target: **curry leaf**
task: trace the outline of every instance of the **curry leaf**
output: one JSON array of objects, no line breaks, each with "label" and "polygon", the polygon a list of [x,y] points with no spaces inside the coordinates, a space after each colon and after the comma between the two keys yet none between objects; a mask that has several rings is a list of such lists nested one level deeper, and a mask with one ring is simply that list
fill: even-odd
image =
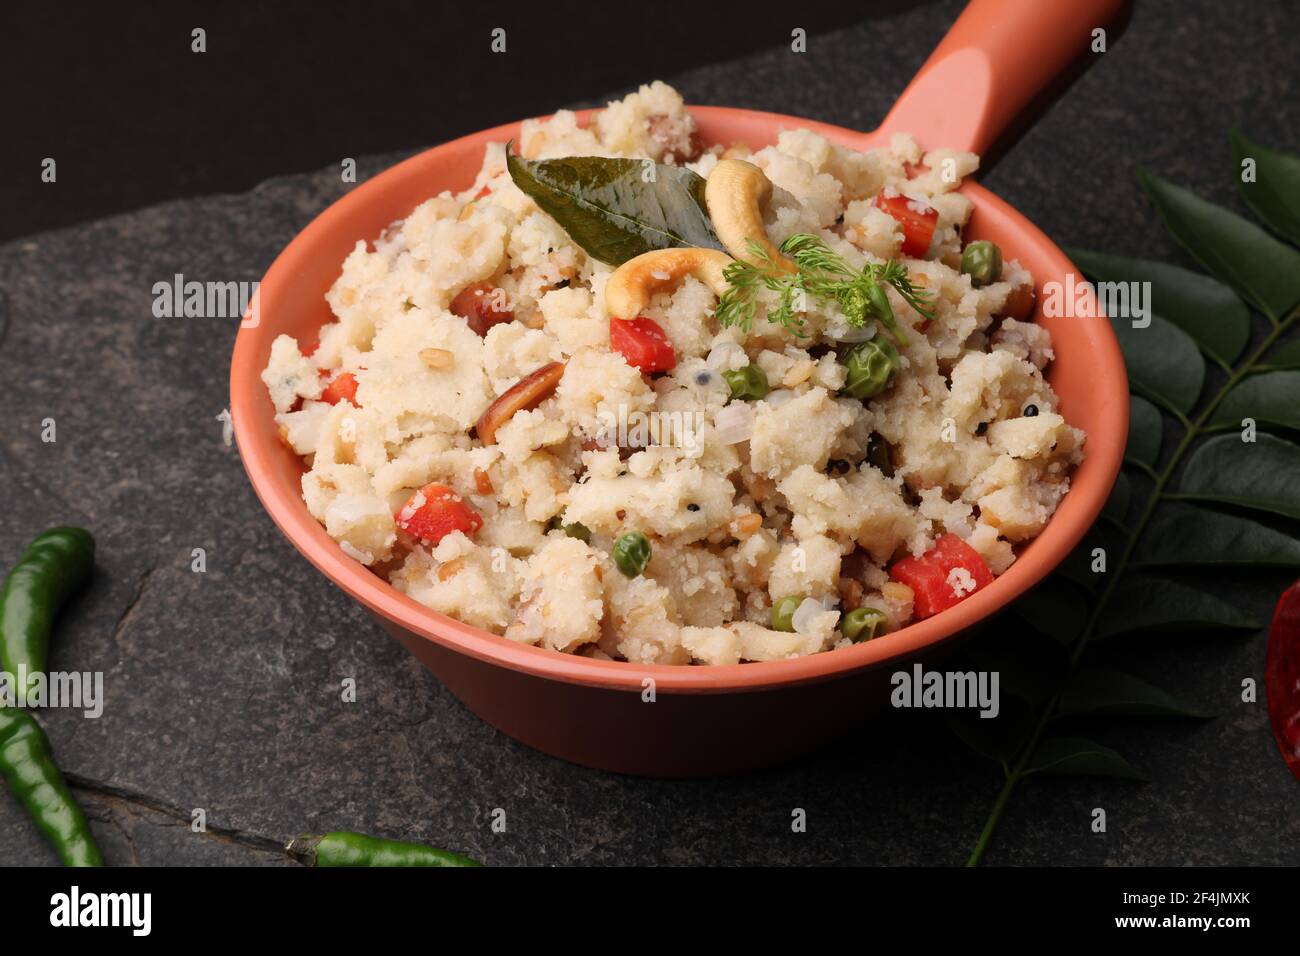
[{"label": "curry leaf", "polygon": [[658,249],[693,246],[722,249],[709,220],[704,203],[704,179],[689,169],[642,160],[587,157],[531,161],[512,155],[507,148],[507,165],[514,183],[547,213],[592,257],[616,267],[639,254]]},{"label": "curry leaf", "polygon": [[1162,505],[1155,513],[1147,530],[1134,550],[1133,564],[1140,565],[1246,565],[1300,567],[1300,541],[1250,519],[1193,505],[1174,502]]},{"label": "curry leaf", "polygon": [[1245,442],[1236,434],[1223,435],[1206,442],[1191,456],[1181,480],[1179,497],[1221,502],[1300,519],[1300,447],[1266,433],[1259,433],[1253,442]]},{"label": "curry leaf", "polygon": [[1089,593],[1098,592],[1106,583],[1106,573],[1123,552],[1127,543],[1127,535],[1110,523],[1098,522],[1091,527],[1083,538],[1065,558],[1057,569],[1057,573]]},{"label": "curry leaf", "polygon": [[1244,379],[1229,392],[1215,411],[1210,423],[1213,428],[1240,428],[1245,417],[1300,430],[1300,371],[1274,371]]},{"label": "curry leaf", "polygon": [[1099,621],[1097,637],[1102,638],[1141,632],[1235,629],[1254,630],[1262,625],[1209,592],[1166,579],[1134,574],[1126,576],[1115,589]]},{"label": "curry leaf", "polygon": [[1174,266],[1149,260],[1108,255],[1079,249],[1067,249],[1067,254],[1086,273],[1099,283],[1150,283],[1151,297],[1147,304],[1154,314],[1167,320],[1189,334],[1205,352],[1225,363],[1231,363],[1239,357],[1247,342],[1250,331],[1249,311],[1234,291],[1213,278]]},{"label": "curry leaf", "polygon": [[1086,592],[1062,575],[1056,574],[1048,577],[1032,590],[1016,601],[1012,608],[1016,615],[1033,629],[1062,645],[1069,645],[1082,631],[1087,621],[1089,608]]},{"label": "curry leaf", "polygon": [[1034,726],[1035,710],[1029,702],[1013,695],[1001,699],[997,717],[983,718],[977,709],[951,710],[947,720],[950,729],[970,748],[997,761],[1007,761],[1026,745]]},{"label": "curry leaf", "polygon": [[1083,540],[1067,555],[1058,568],[1058,574],[1089,592],[1095,592],[1107,583],[1107,575],[1126,547],[1127,535],[1122,531],[1105,522],[1097,522],[1086,534]]},{"label": "curry leaf", "polygon": [[1131,487],[1127,475],[1121,472],[1117,475],[1115,484],[1103,508],[1103,514],[1108,518],[1121,526],[1125,524],[1131,501]]},{"label": "curry leaf", "polygon": [[1300,339],[1282,344],[1272,351],[1257,367],[1263,369],[1287,369],[1300,368]]},{"label": "curry leaf", "polygon": [[1047,641],[1023,628],[1005,627],[997,630],[984,640],[970,643],[966,648],[966,656],[976,670],[998,674],[1000,699],[1004,702],[1011,696],[1016,696],[1036,706],[1045,703],[1053,694],[1068,670],[1068,656],[1060,644]]},{"label": "curry leaf", "polygon": [[[1238,188],[1247,203],[1257,216],[1276,232],[1296,243],[1300,243],[1300,157],[1270,149],[1253,141],[1239,130],[1234,130],[1231,137],[1238,174]],[[1242,176],[1243,162],[1249,159],[1255,162],[1254,181],[1248,183]]]},{"label": "curry leaf", "polygon": [[1163,422],[1159,410],[1149,402],[1139,396],[1131,396],[1130,408],[1129,436],[1125,454],[1128,458],[1154,468],[1158,460],[1163,438]]},{"label": "curry leaf", "polygon": [[1210,716],[1159,688],[1126,673],[1082,667],[1073,673],[1060,698],[1057,712],[1062,716],[1172,716],[1205,717]]},{"label": "curry leaf", "polygon": [[1204,362],[1193,340],[1185,333],[1160,317],[1152,316],[1148,327],[1134,329],[1129,320],[1112,318],[1111,322],[1121,347],[1132,385],[1151,398],[1184,413],[1191,409],[1200,394],[1205,374]]},{"label": "curry leaf", "polygon": [[1112,749],[1082,738],[1064,737],[1054,737],[1043,741],[1037,748],[1026,770],[1026,774],[1047,774],[1113,777],[1145,781],[1145,777],[1122,756]]},{"label": "curry leaf", "polygon": [[1284,244],[1251,222],[1141,168],[1139,175],[1150,198],[1176,240],[1214,275],[1234,288],[1245,298],[1276,320],[1300,300],[1300,252]]}]

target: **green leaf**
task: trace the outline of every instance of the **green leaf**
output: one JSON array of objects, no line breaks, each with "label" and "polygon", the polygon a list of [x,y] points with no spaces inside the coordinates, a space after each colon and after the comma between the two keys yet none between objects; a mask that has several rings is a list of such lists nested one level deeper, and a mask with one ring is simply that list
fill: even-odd
[{"label": "green leaf", "polygon": [[1102,638],[1141,632],[1181,631],[1233,629],[1254,630],[1262,625],[1212,594],[1171,580],[1138,574],[1126,575],[1115,589],[1099,621],[1097,635]]},{"label": "green leaf", "polygon": [[1243,442],[1238,434],[1228,434],[1213,438],[1199,447],[1188,462],[1180,483],[1180,497],[1221,502],[1300,519],[1300,448],[1269,433],[1258,433],[1254,442]]},{"label": "green leaf", "polygon": [[1032,590],[1017,600],[1012,606],[1012,610],[1019,618],[1036,631],[1063,645],[1069,645],[1080,635],[1087,620],[1089,608],[1087,593],[1063,575],[1055,574],[1045,579]]},{"label": "green leaf", "polygon": [[[1231,137],[1238,175],[1238,188],[1246,202],[1258,217],[1276,232],[1296,243],[1300,243],[1300,157],[1270,149],[1253,141],[1240,130],[1233,130]],[[1241,179],[1242,161],[1248,158],[1255,160],[1255,182],[1246,182]]]},{"label": "green leaf", "polygon": [[1249,338],[1250,330],[1249,310],[1235,292],[1220,282],[1202,274],[1156,261],[1115,256],[1070,247],[1066,254],[1095,281],[1117,283],[1148,282],[1151,286],[1150,311],[1184,330],[1210,355],[1228,364],[1233,363],[1241,354]]},{"label": "green leaf", "polygon": [[507,148],[507,165],[514,183],[559,224],[591,257],[615,266],[649,250],[693,246],[722,249],[708,217],[704,201],[704,179],[685,167],[654,163],[651,181],[644,175],[650,168],[649,161],[587,157],[531,161],[513,155]]},{"label": "green leaf", "polygon": [[1196,345],[1188,335],[1162,318],[1153,315],[1147,328],[1134,329],[1128,319],[1111,319],[1128,369],[1131,385],[1147,396],[1185,413],[1193,407],[1200,393],[1205,375],[1205,365]]},{"label": "green leaf", "polygon": [[[1095,592],[1107,583],[1107,574],[1127,546],[1128,538],[1127,534],[1105,522],[1098,522],[1089,529],[1084,538],[1061,563],[1057,570],[1058,574],[1089,592]],[[1099,549],[1103,554],[1096,554]]]},{"label": "green leaf", "polygon": [[1121,472],[1117,475],[1116,482],[1103,508],[1103,514],[1121,526],[1125,524],[1131,501],[1131,486],[1127,475]]},{"label": "green leaf", "polygon": [[1300,371],[1274,371],[1247,378],[1237,384],[1224,398],[1213,414],[1210,425],[1215,428],[1241,428],[1243,419],[1252,418],[1260,422],[1300,429]]},{"label": "green leaf", "polygon": [[1300,368],[1300,339],[1278,345],[1272,352],[1261,361],[1257,367],[1263,369],[1287,369]]},{"label": "green leaf", "polygon": [[1000,698],[1004,703],[1010,696],[1016,696],[1035,706],[1045,704],[1055,693],[1068,670],[1068,655],[1060,644],[1045,640],[1029,629],[1003,625],[979,636],[965,646],[965,655],[976,671],[998,672]]},{"label": "green leaf", "polygon": [[1069,737],[1054,737],[1044,741],[1038,746],[1026,770],[1026,774],[1046,774],[1112,777],[1146,781],[1145,777],[1116,751],[1086,739]]},{"label": "green leaf", "polygon": [[1300,252],[1284,244],[1251,222],[1141,168],[1139,174],[1144,187],[1175,239],[1214,275],[1234,288],[1245,298],[1275,319],[1283,315],[1300,300]]},{"label": "green leaf", "polygon": [[1285,534],[1243,517],[1193,505],[1173,502],[1160,505],[1134,551],[1133,562],[1135,566],[1234,565],[1300,567],[1300,542]]},{"label": "green leaf", "polygon": [[1154,469],[1158,461],[1163,439],[1163,422],[1159,409],[1139,396],[1131,396],[1129,435],[1125,454],[1129,458],[1142,463]]},{"label": "green leaf", "polygon": [[1073,673],[1060,698],[1057,712],[1062,716],[1167,716],[1206,717],[1210,716],[1162,690],[1131,675],[1120,672],[1088,668],[1081,668]]},{"label": "green leaf", "polygon": [[998,716],[991,718],[981,718],[978,710],[968,709],[949,711],[946,722],[953,733],[973,750],[996,761],[1008,762],[1019,753],[1027,742],[1034,728],[1037,714],[1031,704],[1019,697],[1008,696],[1001,699]]}]

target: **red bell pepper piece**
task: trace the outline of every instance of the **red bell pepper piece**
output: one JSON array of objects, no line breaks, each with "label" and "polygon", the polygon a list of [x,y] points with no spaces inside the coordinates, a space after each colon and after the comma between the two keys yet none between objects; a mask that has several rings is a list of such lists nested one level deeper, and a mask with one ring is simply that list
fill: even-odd
[{"label": "red bell pepper piece", "polygon": [[907,257],[922,258],[930,248],[938,221],[938,211],[922,200],[910,198],[894,191],[890,195],[884,190],[876,196],[875,205],[900,223],[904,234],[904,240],[901,251]]},{"label": "red bell pepper piece", "polygon": [[622,354],[628,364],[647,374],[672,370],[676,364],[675,352],[667,335],[654,320],[641,316],[631,319],[610,318],[610,341],[612,349]]},{"label": "red bell pepper piece", "polygon": [[321,401],[333,405],[344,399],[355,405],[356,404],[357,382],[353,374],[349,372],[342,372],[326,385],[321,396]]},{"label": "red bell pepper piece", "polygon": [[924,619],[954,606],[976,591],[986,586],[994,580],[994,576],[978,553],[957,535],[949,533],[941,536],[930,550],[920,557],[908,556],[896,562],[890,572],[892,579],[910,587],[914,593],[914,617]]},{"label": "red bell pepper piece", "polygon": [[397,527],[428,546],[436,545],[445,536],[457,530],[471,538],[484,525],[481,516],[471,508],[455,490],[445,484],[429,483],[413,494],[395,516]]}]

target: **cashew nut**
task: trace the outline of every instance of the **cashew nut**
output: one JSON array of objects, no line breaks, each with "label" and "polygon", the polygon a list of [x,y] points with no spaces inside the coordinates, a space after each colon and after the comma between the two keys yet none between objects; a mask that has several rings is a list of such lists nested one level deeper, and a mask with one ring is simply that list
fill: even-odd
[{"label": "cashew nut", "polygon": [[780,270],[795,272],[795,266],[779,253],[778,249],[768,240],[763,223],[762,208],[772,196],[773,184],[757,166],[743,160],[725,159],[717,163],[706,181],[705,198],[708,213],[720,241],[733,257],[753,262],[755,257],[750,245],[751,241],[762,247]]},{"label": "cashew nut", "polygon": [[653,250],[632,258],[618,267],[605,285],[605,304],[608,315],[619,318],[634,318],[642,312],[654,294],[675,289],[688,274],[703,282],[719,296],[730,287],[723,273],[732,260],[727,254],[717,250],[693,247]]}]

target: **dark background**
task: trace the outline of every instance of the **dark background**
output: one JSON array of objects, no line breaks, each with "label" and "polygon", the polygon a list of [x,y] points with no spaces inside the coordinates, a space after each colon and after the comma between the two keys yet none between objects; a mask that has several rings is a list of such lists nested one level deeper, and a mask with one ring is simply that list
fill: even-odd
[{"label": "dark background", "polygon": [[[274,845],[296,832],[353,829],[447,846],[495,864],[962,864],[1002,783],[1000,769],[960,746],[933,714],[892,710],[867,731],[789,766],[715,781],[642,781],[574,767],[522,747],[478,720],[289,545],[263,512],[215,417],[226,407],[232,322],[153,319],[151,285],[178,272],[203,280],[256,280],[290,239],[343,192],[338,161],[356,155],[362,181],[410,150],[509,119],[618,96],[635,83],[668,79],[691,101],[769,110],[871,129],[962,8],[958,0],[924,4],[742,7],[707,4],[503,5],[454,30],[434,5],[409,6],[383,29],[372,24],[382,5],[357,2],[330,14],[230,4],[190,15],[169,4],[96,5],[90,19],[62,6],[6,3],[0,10],[0,162],[0,286],[0,379],[9,384],[0,429],[0,565],[47,525],[72,522],[92,528],[99,542],[95,580],[61,619],[52,663],[61,670],[104,670],[108,703],[100,720],[55,710],[41,717],[111,864],[284,863]],[[1134,177],[1139,164],[1241,213],[1226,135],[1236,125],[1271,147],[1300,152],[1300,53],[1294,0],[1257,0],[1248,4],[1142,0],[1127,27],[981,180],[1061,243],[1190,264],[1158,222]],[[1078,731],[1119,750],[1152,779],[1148,785],[1105,779],[1033,779],[1015,793],[987,859],[990,864],[1294,864],[1300,861],[1300,791],[1277,754],[1263,704],[1240,701],[1242,678],[1263,678],[1264,630],[1238,635],[1173,633],[1098,647],[1097,662],[1131,671],[1218,715],[1214,720],[1106,720]],[[1198,583],[1265,620],[1288,575],[1209,573]],[[0,862],[49,865],[56,859],[11,799],[0,796]],[[506,26],[509,54],[488,60],[487,30]],[[189,28],[208,28],[208,53],[189,54]],[[39,183],[41,157],[58,159],[58,184]],[[792,27],[809,30],[808,54],[790,54]],[[790,832],[791,807],[808,811],[808,833]],[[191,573],[191,548],[207,549],[207,573]],[[58,443],[39,440],[45,417],[58,419]],[[1108,832],[1090,833],[1091,810],[1107,810]],[[343,678],[356,678],[358,702],[339,701]],[[508,832],[490,832],[493,809],[507,810]],[[194,809],[206,811],[208,832],[190,832]]]},{"label": "dark background", "polygon": [[[759,2],[647,3],[624,0],[606,5],[559,0],[538,3],[358,2],[309,3],[9,2],[0,11],[0,84],[6,104],[0,174],[0,240],[179,197],[246,190],[272,175],[311,170],[352,157],[435,143],[707,63],[723,61],[789,40],[788,18],[764,18]],[[796,24],[814,35],[908,3],[800,3]],[[44,156],[58,162],[59,189],[33,190]],[[506,28],[507,54],[490,52],[491,30]],[[191,52],[191,30],[207,30],[207,53]]]}]

